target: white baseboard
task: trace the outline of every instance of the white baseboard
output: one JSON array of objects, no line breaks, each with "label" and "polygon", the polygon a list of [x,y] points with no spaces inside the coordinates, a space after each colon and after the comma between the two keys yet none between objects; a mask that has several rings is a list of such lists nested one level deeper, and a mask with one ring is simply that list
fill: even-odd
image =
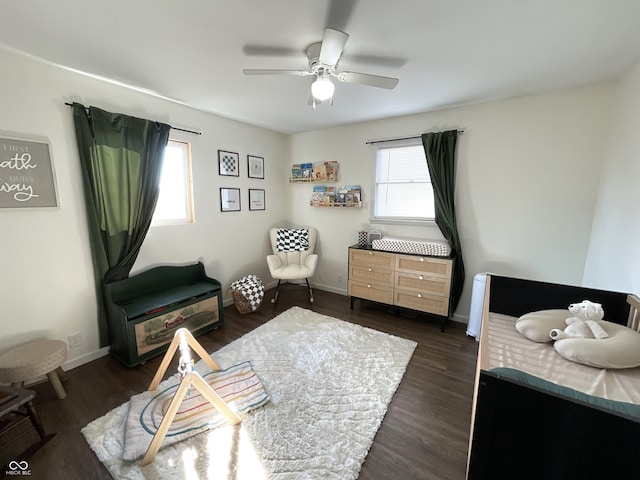
[{"label": "white baseboard", "polygon": [[107,355],[109,354],[110,348],[109,346],[100,349],[96,351],[69,360],[63,364],[63,369],[66,371],[80,366]]},{"label": "white baseboard", "polygon": [[[311,286],[315,289],[326,291],[333,293],[338,294],[345,296],[349,296],[347,290],[343,288],[338,288],[325,285],[315,284]],[[451,320],[457,323],[468,324],[468,316],[454,314]]]},{"label": "white baseboard", "polygon": [[[102,357],[107,355],[109,353],[110,347],[106,346],[98,350],[70,360],[66,361],[62,366],[64,371],[68,371],[85,364]],[[37,384],[48,381],[47,375],[42,375],[33,379],[32,379],[25,383],[25,387],[26,386]]]},{"label": "white baseboard", "polygon": [[337,288],[331,286],[315,284],[311,286],[315,289],[316,289],[333,293],[345,296],[349,295],[348,294],[347,290],[344,288]]}]

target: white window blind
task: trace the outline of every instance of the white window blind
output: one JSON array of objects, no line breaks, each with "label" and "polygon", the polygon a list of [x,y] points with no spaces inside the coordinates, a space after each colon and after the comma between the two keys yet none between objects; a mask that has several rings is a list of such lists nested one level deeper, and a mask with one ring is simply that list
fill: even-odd
[{"label": "white window blind", "polygon": [[376,179],[374,195],[374,208],[373,217],[377,220],[405,220],[420,221],[433,220],[435,216],[433,190],[422,144],[387,145],[378,147],[376,165]]}]

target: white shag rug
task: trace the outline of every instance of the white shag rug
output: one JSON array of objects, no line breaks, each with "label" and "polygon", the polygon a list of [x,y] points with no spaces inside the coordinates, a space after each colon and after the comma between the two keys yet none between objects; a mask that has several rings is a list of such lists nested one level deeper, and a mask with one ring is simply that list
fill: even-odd
[{"label": "white shag rug", "polygon": [[[161,449],[152,464],[144,467],[122,460],[124,429],[129,403],[125,403],[87,425],[81,431],[94,452],[116,479],[232,479],[237,480],[356,479],[369,449],[416,346],[415,342],[356,325],[298,307],[294,307],[212,354],[213,359],[223,368],[249,359],[271,397],[271,402],[247,415],[237,427],[227,425],[192,437],[180,443]],[[206,374],[207,368],[201,360],[196,366],[199,373]]]}]

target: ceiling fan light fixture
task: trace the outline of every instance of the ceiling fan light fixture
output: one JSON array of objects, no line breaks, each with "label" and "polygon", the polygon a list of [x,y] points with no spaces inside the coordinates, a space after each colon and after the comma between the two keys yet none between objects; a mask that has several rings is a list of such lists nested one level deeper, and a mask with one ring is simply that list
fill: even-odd
[{"label": "ceiling fan light fixture", "polygon": [[314,98],[320,101],[325,101],[331,98],[334,94],[335,86],[332,81],[328,78],[323,76],[318,76],[318,78],[312,83],[311,88],[311,92]]},{"label": "ceiling fan light fixture", "polygon": [[[306,51],[309,69],[307,70],[263,69],[243,69],[244,75],[282,75],[311,76],[315,77],[311,87],[311,98],[309,103],[315,107],[318,103],[328,101],[333,105],[333,96],[335,92],[335,85],[332,77],[337,78],[338,82],[366,85],[391,90],[397,86],[399,79],[364,73],[338,71],[338,65],[345,45],[349,35],[342,31],[327,27],[324,31],[322,41],[313,43],[307,47]],[[341,0],[348,3],[353,0]]]}]

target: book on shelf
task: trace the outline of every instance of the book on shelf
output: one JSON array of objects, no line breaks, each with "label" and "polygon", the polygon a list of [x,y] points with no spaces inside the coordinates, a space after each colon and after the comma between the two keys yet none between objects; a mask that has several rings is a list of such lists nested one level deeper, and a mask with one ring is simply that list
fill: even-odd
[{"label": "book on shelf", "polygon": [[333,186],[315,185],[317,186],[313,186],[313,191],[316,192],[328,193],[335,194],[336,188]]},{"label": "book on shelf", "polygon": [[337,170],[337,166],[338,166],[337,162],[325,162],[325,173],[327,180],[335,181],[336,180]]},{"label": "book on shelf", "polygon": [[313,186],[313,193],[311,202],[315,204],[331,204],[335,202],[335,187],[331,186]]},{"label": "book on shelf", "polygon": [[312,205],[341,206],[360,206],[362,199],[360,186],[356,185],[348,185],[346,186],[337,187],[331,186],[314,186],[311,201]]},{"label": "book on shelf", "polygon": [[334,161],[325,162],[312,164],[313,163],[293,164],[291,172],[291,179],[306,179],[320,181],[328,181],[332,182],[336,181],[337,177],[338,163]]},{"label": "book on shelf", "polygon": [[294,164],[292,167],[291,174],[291,178],[298,179],[303,178],[302,175],[302,169],[300,164]]},{"label": "book on shelf", "polygon": [[302,178],[304,178],[308,179],[313,177],[313,166],[311,163],[301,164],[302,176]]},{"label": "book on shelf", "polygon": [[324,165],[317,164],[313,166],[313,177],[317,179],[326,178],[326,169]]},{"label": "book on shelf", "polygon": [[361,189],[359,185],[348,185],[339,187],[338,192],[339,195],[344,195],[344,202],[347,204],[357,204],[361,203]]}]

